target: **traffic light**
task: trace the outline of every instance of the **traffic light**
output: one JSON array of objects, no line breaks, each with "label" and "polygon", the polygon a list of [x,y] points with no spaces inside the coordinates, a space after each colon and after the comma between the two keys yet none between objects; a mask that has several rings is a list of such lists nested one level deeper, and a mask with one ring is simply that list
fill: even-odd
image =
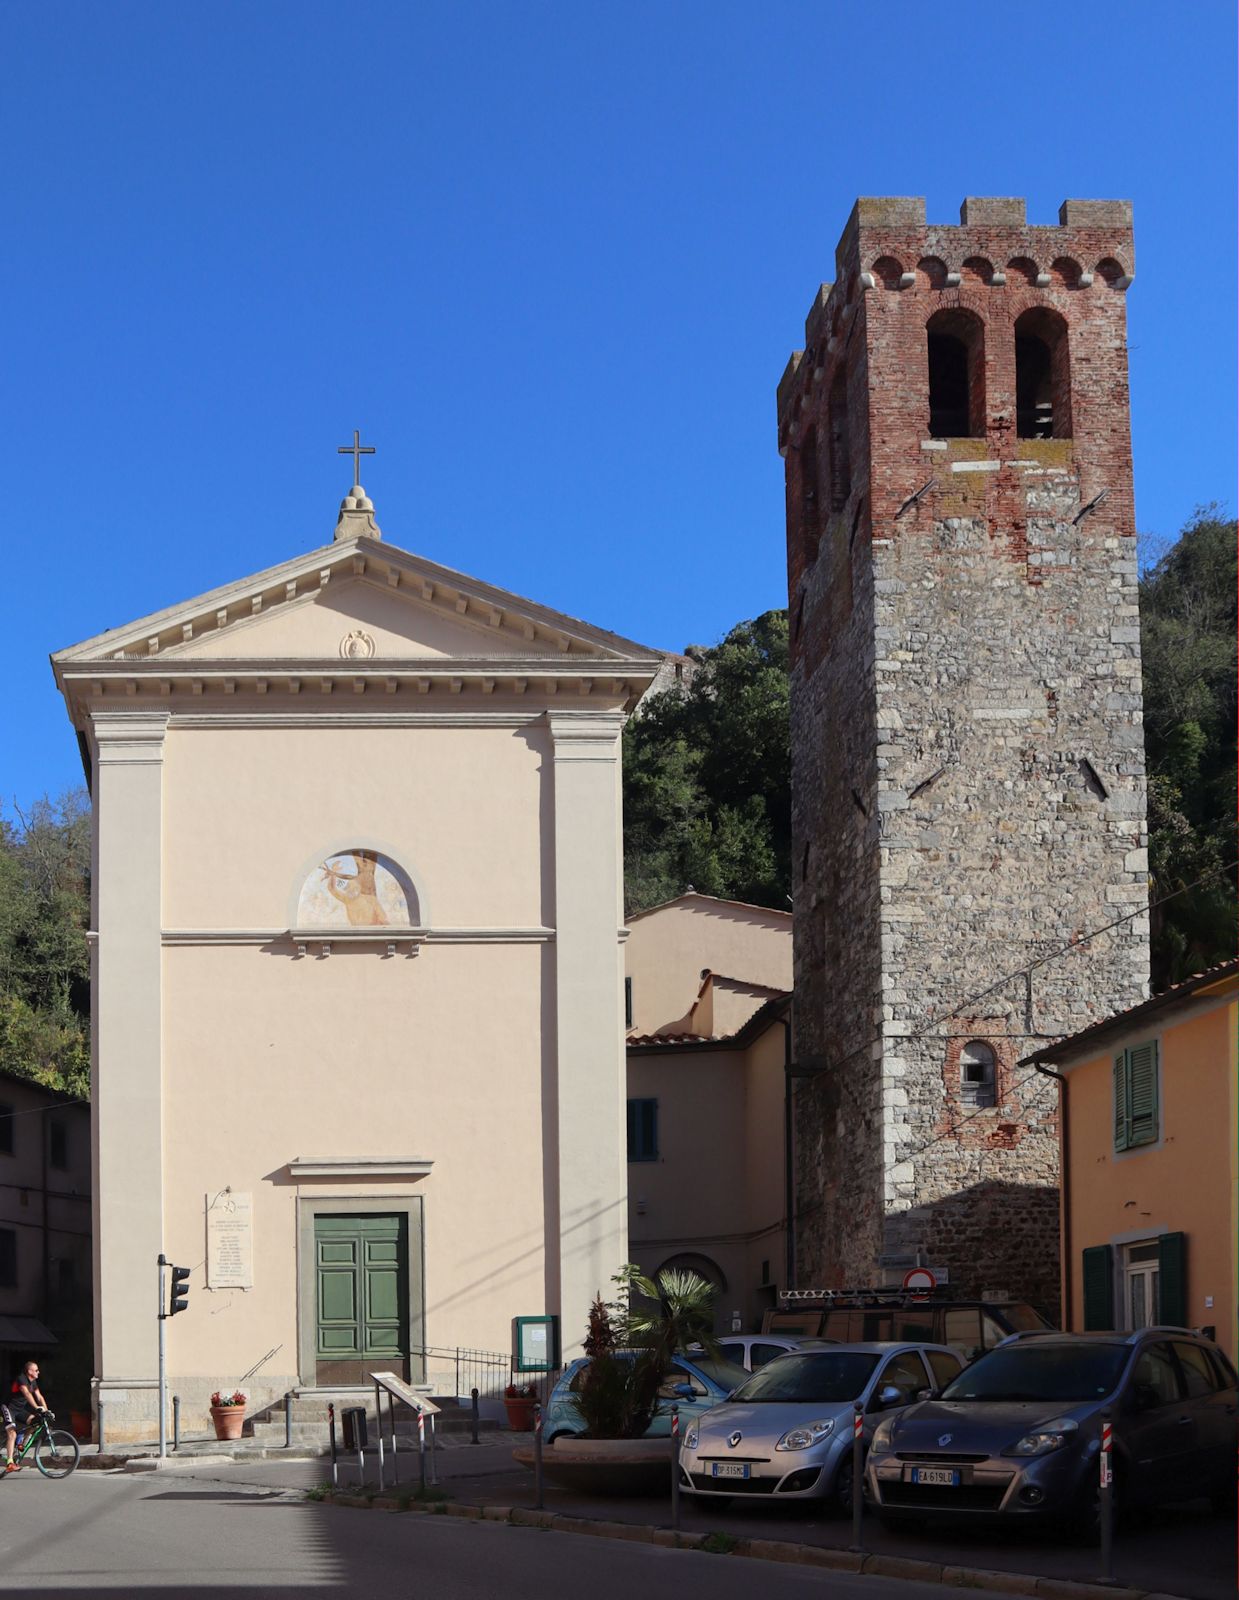
[{"label": "traffic light", "polygon": [[189,1288],[188,1281],[191,1274],[191,1268],[174,1265],[170,1267],[169,1306],[168,1316],[173,1316],[187,1309]]}]

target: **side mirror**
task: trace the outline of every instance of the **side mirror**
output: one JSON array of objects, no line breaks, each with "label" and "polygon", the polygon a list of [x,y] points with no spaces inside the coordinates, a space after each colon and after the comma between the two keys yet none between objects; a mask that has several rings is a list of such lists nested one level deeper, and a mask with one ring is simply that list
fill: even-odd
[{"label": "side mirror", "polygon": [[892,1385],[885,1385],[878,1392],[877,1399],[880,1407],[887,1408],[902,1404],[906,1401],[903,1392],[898,1388]]},{"label": "side mirror", "polygon": [[919,1402],[933,1400],[939,1398],[939,1391],[935,1388],[923,1388],[917,1391],[914,1398]]},{"label": "side mirror", "polygon": [[696,1394],[691,1383],[680,1383],[673,1386],[673,1393],[678,1399],[692,1400],[697,1398]]}]

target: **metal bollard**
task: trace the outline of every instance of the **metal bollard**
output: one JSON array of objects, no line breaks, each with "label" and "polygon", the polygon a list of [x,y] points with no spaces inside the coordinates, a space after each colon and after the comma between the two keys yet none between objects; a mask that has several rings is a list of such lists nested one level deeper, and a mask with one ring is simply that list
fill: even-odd
[{"label": "metal bollard", "polygon": [[680,1524],[680,1450],[679,1407],[673,1405],[671,1415],[671,1506],[672,1528],[678,1531]]},{"label": "metal bollard", "polygon": [[331,1467],[331,1472],[333,1487],[338,1487],[338,1467],[337,1444],[335,1424],[335,1410],[334,1403],[329,1403],[327,1409],[329,1429],[329,1440]]},{"label": "metal bollard", "polygon": [[535,1508],[541,1510],[544,1504],[543,1451],[543,1412],[540,1404],[535,1402],[534,1413],[534,1461],[535,1483]]},{"label": "metal bollard", "polygon": [[479,1391],[475,1386],[471,1391],[471,1443],[475,1445],[479,1444],[479,1418],[480,1414],[479,1399]]},{"label": "metal bollard", "polygon": [[180,1440],[180,1396],[174,1394],[172,1398],[173,1434],[172,1447],[174,1451],[179,1450]]},{"label": "metal bollard", "polygon": [[864,1414],[862,1402],[856,1401],[854,1407],[852,1454],[852,1550],[858,1552],[863,1549],[862,1522],[863,1514],[863,1442]]},{"label": "metal bollard", "polygon": [[1111,1412],[1107,1410],[1102,1412],[1099,1460],[1099,1529],[1101,1570],[1098,1582],[1113,1585],[1113,1531],[1114,1511],[1113,1488],[1113,1448]]},{"label": "metal bollard", "polygon": [[105,1424],[104,1420],[105,1406],[103,1395],[99,1393],[96,1400],[97,1412],[98,1453],[103,1454],[105,1450]]},{"label": "metal bollard", "polygon": [[424,1500],[427,1483],[425,1439],[425,1413],[419,1407],[418,1412],[419,1483],[421,1495]]},{"label": "metal bollard", "polygon": [[290,1448],[292,1444],[292,1391],[287,1391],[284,1398],[285,1428],[285,1448]]}]

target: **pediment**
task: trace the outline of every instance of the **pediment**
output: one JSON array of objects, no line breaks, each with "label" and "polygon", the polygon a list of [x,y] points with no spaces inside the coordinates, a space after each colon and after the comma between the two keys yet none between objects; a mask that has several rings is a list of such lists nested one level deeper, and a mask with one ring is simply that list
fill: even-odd
[{"label": "pediment", "polygon": [[457,659],[474,662],[533,659],[624,663],[653,671],[661,660],[660,653],[369,537],[340,542],[78,644],[53,656],[58,670],[80,668],[89,662],[165,662],[183,669],[195,661],[240,663],[374,661]]},{"label": "pediment", "polygon": [[332,583],[303,598],[171,646],[163,654],[177,659],[214,661],[226,659],[324,661],[351,659],[536,657],[547,652],[509,624],[478,622],[410,596],[382,589],[360,577]]}]

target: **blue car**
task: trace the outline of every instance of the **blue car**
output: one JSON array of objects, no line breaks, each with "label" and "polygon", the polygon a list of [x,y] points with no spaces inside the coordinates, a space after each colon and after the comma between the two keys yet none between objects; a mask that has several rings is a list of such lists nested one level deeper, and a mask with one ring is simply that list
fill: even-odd
[{"label": "blue car", "polygon": [[[679,1407],[682,1432],[691,1420],[726,1400],[731,1392],[751,1376],[745,1369],[730,1362],[701,1355],[677,1356],[659,1391],[658,1408],[645,1437],[670,1436],[672,1407]],[[548,1444],[558,1437],[583,1435],[585,1429],[575,1398],[589,1364],[589,1358],[578,1358],[569,1365],[559,1377],[548,1399],[544,1419],[544,1439]],[[618,1352],[620,1356],[632,1359],[632,1352]]]}]

